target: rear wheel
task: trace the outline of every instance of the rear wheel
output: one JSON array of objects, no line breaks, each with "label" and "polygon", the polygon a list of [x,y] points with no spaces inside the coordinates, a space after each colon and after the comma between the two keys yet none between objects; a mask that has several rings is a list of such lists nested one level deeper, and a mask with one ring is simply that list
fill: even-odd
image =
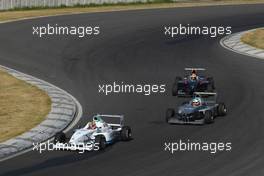
[{"label": "rear wheel", "polygon": [[211,77],[207,79],[209,83],[207,87],[207,91],[209,92],[213,92],[215,89],[214,79]]},{"label": "rear wheel", "polygon": [[182,80],[182,78],[177,76],[175,79],[175,81],[172,88],[172,94],[173,96],[177,96],[178,94],[179,87],[178,86],[178,82]]},{"label": "rear wheel", "polygon": [[174,83],[172,89],[172,96],[177,96],[178,94],[178,84],[176,83]]},{"label": "rear wheel", "polygon": [[175,81],[175,83],[177,83],[182,80],[182,78],[178,76],[176,76]]},{"label": "rear wheel", "polygon": [[130,127],[128,126],[124,126],[121,131],[121,139],[122,141],[126,141],[131,140],[132,136],[132,131]]},{"label": "rear wheel", "polygon": [[168,123],[171,118],[175,115],[175,110],[171,108],[169,108],[168,110],[167,108],[166,115],[166,122]]},{"label": "rear wheel", "polygon": [[55,134],[54,138],[54,142],[55,144],[58,143],[65,143],[66,141],[66,137],[65,133],[61,132],[59,132]]},{"label": "rear wheel", "polygon": [[106,140],[104,136],[103,135],[99,135],[95,137],[95,142],[98,146],[100,151],[101,150],[102,150],[106,148]]},{"label": "rear wheel", "polygon": [[211,111],[206,111],[204,115],[204,120],[205,124],[210,124],[214,122],[214,117]]},{"label": "rear wheel", "polygon": [[224,103],[219,103],[217,110],[218,115],[221,116],[225,116],[227,113],[227,109]]}]

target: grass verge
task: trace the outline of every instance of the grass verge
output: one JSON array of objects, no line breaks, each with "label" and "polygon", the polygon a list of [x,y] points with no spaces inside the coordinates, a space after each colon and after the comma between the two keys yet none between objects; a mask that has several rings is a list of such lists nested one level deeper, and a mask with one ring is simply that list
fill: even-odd
[{"label": "grass verge", "polygon": [[41,7],[33,8],[27,8],[15,9],[8,11],[4,11],[0,12],[0,21],[9,21],[22,19],[27,18],[33,18],[43,16],[63,15],[66,14],[87,13],[98,12],[119,11],[126,10],[149,9],[162,8],[187,7],[200,6],[225,5],[240,4],[249,4],[264,3],[263,0],[197,0],[185,1],[173,2],[170,0],[155,0],[151,2],[141,3],[140,2],[134,3],[130,3],[108,4],[98,5],[94,4],[86,5],[77,5],[73,7],[67,7],[63,6],[54,8]]},{"label": "grass verge", "polygon": [[264,28],[260,29],[258,29],[251,32],[249,32],[245,34],[241,37],[242,42],[246,43],[247,44],[257,48],[264,49]]},{"label": "grass verge", "polygon": [[49,97],[45,92],[34,86],[16,78],[12,76],[4,71],[0,70],[0,81],[1,79],[0,88],[0,142],[2,142],[16,136],[21,134],[29,130],[37,125],[44,120],[46,116],[50,111],[51,105],[51,101]]}]

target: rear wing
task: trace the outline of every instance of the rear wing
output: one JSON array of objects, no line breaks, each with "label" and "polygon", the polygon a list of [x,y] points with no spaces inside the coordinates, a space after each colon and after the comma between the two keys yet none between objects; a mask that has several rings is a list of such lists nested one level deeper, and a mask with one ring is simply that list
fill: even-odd
[{"label": "rear wing", "polygon": [[215,96],[218,94],[215,92],[194,92],[194,95],[199,95],[204,96],[202,95],[206,96],[210,95],[208,96],[212,95],[210,96]]},{"label": "rear wing", "polygon": [[[192,73],[196,73],[197,75],[197,71],[206,71],[206,69],[204,68],[185,68],[184,71],[185,69],[185,74],[188,75],[190,74],[186,72],[190,72],[189,71]],[[186,77],[187,77],[187,76],[186,75]]]},{"label": "rear wing", "polygon": [[[115,127],[123,127],[124,125],[124,115],[111,115],[101,114],[97,114],[97,116],[99,116],[109,125]],[[106,122],[112,120],[117,120],[116,122],[112,122],[108,123],[109,122]]]},{"label": "rear wing", "polygon": [[199,97],[203,99],[205,101],[203,102],[210,103],[216,103],[217,99],[217,93],[213,92],[194,92],[194,97]]},{"label": "rear wing", "polygon": [[183,70],[188,71],[194,71],[192,70],[201,71],[205,71],[207,69],[203,68],[186,68]]}]

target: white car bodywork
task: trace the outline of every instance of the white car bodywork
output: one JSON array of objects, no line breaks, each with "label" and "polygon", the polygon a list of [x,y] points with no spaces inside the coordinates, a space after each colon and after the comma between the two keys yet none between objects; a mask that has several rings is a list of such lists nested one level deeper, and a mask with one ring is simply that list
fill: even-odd
[{"label": "white car bodywork", "polygon": [[[96,127],[97,128],[93,129],[88,126],[90,125],[88,122],[86,126],[80,129],[75,130],[75,131],[71,138],[70,139],[69,143],[72,144],[76,145],[81,144],[92,143],[95,141],[95,137],[99,135],[103,135],[105,138],[107,144],[114,142],[115,140],[119,135],[121,130],[122,130],[124,117],[121,115],[97,115],[93,117],[93,121],[96,118],[100,118],[96,121],[95,121]],[[103,117],[112,118],[119,118],[119,123],[107,123],[101,118],[105,118]]]}]

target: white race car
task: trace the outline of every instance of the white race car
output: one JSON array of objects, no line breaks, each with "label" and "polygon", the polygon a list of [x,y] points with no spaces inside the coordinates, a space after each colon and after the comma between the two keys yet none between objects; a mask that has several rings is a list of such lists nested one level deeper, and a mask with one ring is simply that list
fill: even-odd
[{"label": "white race car", "polygon": [[[75,130],[69,141],[68,142],[65,133],[61,132],[56,133],[54,141],[55,144],[57,149],[72,149],[72,146],[79,147],[81,146],[83,151],[83,147],[85,147],[89,146],[90,150],[94,149],[97,150],[101,150],[105,148],[108,144],[111,144],[118,140],[126,141],[130,140],[132,137],[132,131],[130,127],[128,126],[124,126],[124,117],[121,115],[99,115],[99,114],[94,116],[92,122],[88,122],[86,126],[82,128],[78,129]],[[118,122],[116,123],[106,123],[105,119],[112,120],[118,120]]]}]

